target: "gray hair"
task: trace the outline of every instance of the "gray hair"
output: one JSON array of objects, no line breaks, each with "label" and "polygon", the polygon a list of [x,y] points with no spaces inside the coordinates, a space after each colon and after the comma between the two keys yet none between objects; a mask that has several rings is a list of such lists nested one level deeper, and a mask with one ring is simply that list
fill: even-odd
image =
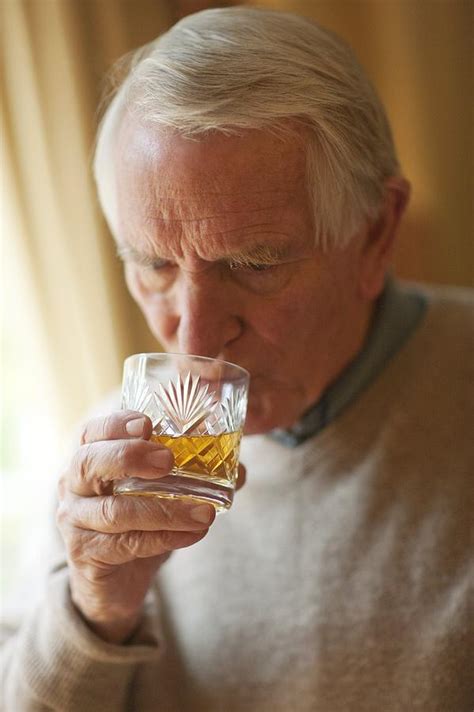
[{"label": "gray hair", "polygon": [[338,37],[314,22],[291,13],[243,7],[204,10],[186,17],[157,39],[132,54],[126,73],[103,119],[98,133],[94,167],[102,207],[112,229],[115,218],[114,180],[110,157],[111,140],[126,110],[139,120],[158,127],[172,129],[187,137],[196,139],[212,130],[232,134],[247,129],[264,129],[280,133],[283,137],[300,135],[303,126],[308,137],[307,158],[308,189],[314,208],[315,243],[323,248],[343,247],[364,223],[377,218],[383,201],[385,179],[400,172],[389,124],[381,102],[350,48]]}]

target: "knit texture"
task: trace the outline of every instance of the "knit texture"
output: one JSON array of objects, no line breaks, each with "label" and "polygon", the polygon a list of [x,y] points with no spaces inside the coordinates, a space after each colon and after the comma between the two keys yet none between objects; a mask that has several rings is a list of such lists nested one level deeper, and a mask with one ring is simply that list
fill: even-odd
[{"label": "knit texture", "polygon": [[474,312],[472,296],[465,290],[433,290],[428,294],[429,308],[421,325],[370,386],[323,431],[296,448],[289,448],[264,436],[245,437],[241,457],[248,470],[247,484],[237,495],[230,513],[218,517],[204,541],[175,553],[163,567],[148,600],[148,611],[136,638],[127,646],[108,645],[95,637],[82,622],[69,601],[66,569],[59,567],[51,577],[47,594],[16,630],[12,629],[5,645],[5,711],[14,712],[26,710],[164,712],[381,712],[470,712],[474,705],[474,686],[471,663],[473,644],[473,472],[472,416],[474,409]]}]

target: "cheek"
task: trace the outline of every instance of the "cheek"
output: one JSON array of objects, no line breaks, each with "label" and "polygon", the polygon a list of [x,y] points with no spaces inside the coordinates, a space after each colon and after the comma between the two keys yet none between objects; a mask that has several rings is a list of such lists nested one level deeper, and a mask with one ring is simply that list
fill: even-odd
[{"label": "cheek", "polygon": [[300,310],[298,304],[290,297],[276,304],[273,304],[270,308],[264,305],[259,305],[259,309],[254,311],[250,318],[250,322],[255,330],[265,341],[279,347],[288,345],[293,333],[298,331],[300,327]]},{"label": "cheek", "polygon": [[177,327],[179,323],[178,319],[160,305],[147,303],[139,306],[145,317],[150,330],[153,334],[165,347],[169,348],[176,333]]},{"label": "cheek", "polygon": [[126,283],[128,290],[132,297],[141,308],[142,305],[142,295],[138,278],[136,271],[133,265],[125,264],[124,267],[124,274]]},{"label": "cheek", "polygon": [[275,345],[279,350],[294,351],[297,344],[305,341],[314,324],[318,319],[319,309],[314,295],[307,290],[299,288],[295,288],[286,292],[271,300],[261,300],[253,305],[253,309],[248,314],[248,320],[253,330],[267,343]]},{"label": "cheek", "polygon": [[347,296],[347,285],[338,283],[330,276],[319,274],[317,281],[310,275],[301,275],[294,283],[293,287],[272,300],[262,300],[249,316],[250,324],[263,342],[275,348],[275,355],[279,356],[272,362],[275,368],[290,364],[303,374],[304,364],[309,363],[321,365],[327,353],[335,349],[346,316],[350,320],[350,301]]},{"label": "cheek", "polygon": [[167,297],[162,295],[151,295],[144,290],[142,286],[138,275],[132,265],[125,265],[125,277],[128,289],[130,293],[142,312],[153,335],[166,346],[169,343],[176,331],[179,321],[178,317],[174,314]]}]

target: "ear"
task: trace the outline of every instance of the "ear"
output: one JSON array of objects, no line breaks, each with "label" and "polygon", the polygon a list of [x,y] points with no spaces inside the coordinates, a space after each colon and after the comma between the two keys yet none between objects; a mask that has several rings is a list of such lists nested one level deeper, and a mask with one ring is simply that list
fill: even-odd
[{"label": "ear", "polygon": [[382,207],[379,217],[368,227],[361,253],[359,280],[359,288],[361,297],[366,300],[372,300],[378,296],[382,290],[393,253],[393,249],[400,221],[408,202],[410,194],[410,185],[407,180],[401,177],[390,177],[384,184],[385,193]]}]

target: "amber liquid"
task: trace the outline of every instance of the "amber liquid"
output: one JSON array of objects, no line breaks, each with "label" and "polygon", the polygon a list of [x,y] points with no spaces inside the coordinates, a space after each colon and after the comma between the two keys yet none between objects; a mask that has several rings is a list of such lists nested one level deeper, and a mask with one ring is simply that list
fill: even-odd
[{"label": "amber liquid", "polygon": [[167,435],[151,435],[151,441],[159,443],[172,450],[175,458],[175,465],[173,472],[183,476],[205,479],[210,482],[228,487],[233,487],[237,476],[238,452],[241,436],[240,431],[215,435],[183,436],[174,437]]}]

